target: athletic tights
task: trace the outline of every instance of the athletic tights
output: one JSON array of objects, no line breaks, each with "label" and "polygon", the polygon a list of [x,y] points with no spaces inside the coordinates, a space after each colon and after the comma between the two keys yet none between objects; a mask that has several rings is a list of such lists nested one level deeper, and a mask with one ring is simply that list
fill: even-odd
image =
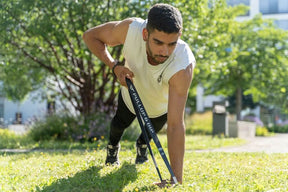
[{"label": "athletic tights", "polygon": [[[110,125],[110,129],[109,144],[114,145],[112,146],[117,146],[120,141],[125,129],[129,127],[134,120],[136,116],[136,115],[131,112],[127,107],[123,100],[121,92],[119,92],[118,99],[118,105],[115,116],[113,118]],[[167,113],[163,115],[155,118],[150,118],[151,121],[156,133],[157,133],[162,129],[164,125],[167,121]],[[137,140],[137,144],[146,144],[143,133],[141,133]],[[149,141],[151,140],[151,136],[148,132]]]}]

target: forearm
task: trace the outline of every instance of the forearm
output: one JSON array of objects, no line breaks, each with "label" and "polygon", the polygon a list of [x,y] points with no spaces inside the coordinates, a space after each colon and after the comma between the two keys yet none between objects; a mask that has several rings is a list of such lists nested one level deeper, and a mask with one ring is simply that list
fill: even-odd
[{"label": "forearm", "polygon": [[104,43],[97,39],[92,37],[90,37],[85,33],[84,32],[83,39],[84,41],[90,51],[103,62],[104,62],[111,70],[114,64],[114,60],[111,55],[108,51],[106,46]]},{"label": "forearm", "polygon": [[183,123],[183,125],[176,127],[169,127],[169,124],[168,127],[167,131],[168,145],[168,149],[171,166],[172,169],[179,183],[182,183],[183,171],[183,166],[185,147],[185,126]]}]

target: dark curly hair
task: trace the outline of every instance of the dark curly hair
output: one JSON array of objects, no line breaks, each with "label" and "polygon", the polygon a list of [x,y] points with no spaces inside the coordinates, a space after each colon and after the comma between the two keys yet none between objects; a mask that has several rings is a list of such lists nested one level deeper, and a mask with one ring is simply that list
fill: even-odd
[{"label": "dark curly hair", "polygon": [[156,4],[152,6],[148,13],[148,22],[146,27],[149,33],[153,32],[156,29],[163,32],[168,33],[177,33],[182,31],[182,17],[180,11],[176,8],[170,5],[160,3],[162,4]]}]

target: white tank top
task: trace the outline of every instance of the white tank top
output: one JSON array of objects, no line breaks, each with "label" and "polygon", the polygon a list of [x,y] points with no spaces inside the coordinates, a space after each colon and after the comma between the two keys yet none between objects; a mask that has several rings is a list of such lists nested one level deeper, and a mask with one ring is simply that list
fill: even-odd
[{"label": "white tank top", "polygon": [[[168,99],[169,79],[176,73],[181,70],[186,69],[188,65],[192,63],[194,69],[196,62],[194,56],[189,47],[185,42],[179,39],[175,49],[171,56],[165,61],[165,63],[154,66],[148,63],[146,51],[146,43],[142,37],[142,30],[146,27],[147,21],[136,17],[135,20],[130,24],[123,49],[123,54],[125,58],[125,66],[129,68],[134,74],[133,82],[148,114],[152,118],[157,117],[167,113],[168,103]],[[121,91],[124,102],[131,112],[135,114],[128,90],[126,87],[122,87]]]}]

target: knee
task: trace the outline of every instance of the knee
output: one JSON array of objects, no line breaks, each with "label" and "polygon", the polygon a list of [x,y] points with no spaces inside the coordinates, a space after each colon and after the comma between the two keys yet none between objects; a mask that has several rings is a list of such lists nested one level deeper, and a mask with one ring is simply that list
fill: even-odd
[{"label": "knee", "polygon": [[116,116],[112,119],[111,124],[111,129],[115,129],[122,130],[126,129],[131,123],[132,122],[127,122],[120,119]]}]

